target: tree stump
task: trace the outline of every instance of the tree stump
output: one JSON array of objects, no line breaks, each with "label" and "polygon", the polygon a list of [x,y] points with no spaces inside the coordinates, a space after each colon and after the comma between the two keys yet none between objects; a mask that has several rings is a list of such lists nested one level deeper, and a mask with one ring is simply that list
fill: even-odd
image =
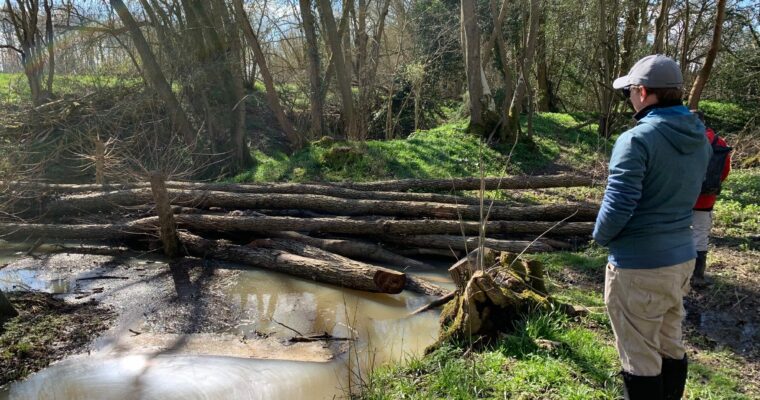
[{"label": "tree stump", "polygon": [[476,251],[450,268],[450,273],[460,280],[466,276],[470,276],[463,287],[459,286],[455,297],[444,306],[440,317],[441,331],[438,341],[425,351],[429,353],[445,342],[470,343],[481,337],[487,340],[498,337],[499,333],[508,333],[514,330],[518,321],[527,313],[557,309],[566,312],[574,308],[555,301],[548,295],[544,279],[544,269],[540,262],[519,260],[514,253],[501,252],[496,262],[495,252],[486,249],[483,256],[486,261],[484,269],[472,268],[477,256]]}]

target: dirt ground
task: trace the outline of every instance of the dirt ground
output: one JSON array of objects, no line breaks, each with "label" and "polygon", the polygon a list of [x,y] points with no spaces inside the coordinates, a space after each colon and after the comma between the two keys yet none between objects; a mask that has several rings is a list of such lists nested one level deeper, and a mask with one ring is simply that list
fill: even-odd
[{"label": "dirt ground", "polygon": [[9,292],[7,296],[20,315],[7,323],[0,335],[0,386],[23,377],[71,354],[80,352],[88,346],[94,337],[109,327],[114,314],[110,308],[100,306],[94,302],[87,302],[76,304],[69,304],[47,293],[35,292]]},{"label": "dirt ground", "polygon": [[[736,371],[743,378],[741,382],[760,394],[760,243],[741,241],[719,237],[711,238],[711,244],[706,272],[707,283],[694,286],[684,302],[687,314],[684,326],[684,334],[690,353],[704,363],[721,363],[713,357],[699,357],[702,352],[706,354],[726,350],[731,354],[731,363],[737,366]],[[565,268],[559,277],[561,285],[601,293],[604,285],[604,273],[583,273],[571,268]]]}]

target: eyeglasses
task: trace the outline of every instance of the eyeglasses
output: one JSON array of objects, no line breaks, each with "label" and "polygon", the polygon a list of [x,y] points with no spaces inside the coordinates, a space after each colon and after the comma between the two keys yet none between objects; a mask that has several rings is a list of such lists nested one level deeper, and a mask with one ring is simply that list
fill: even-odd
[{"label": "eyeglasses", "polygon": [[630,98],[631,93],[632,89],[639,88],[639,86],[635,85],[629,85],[621,89],[622,91],[623,96],[627,99]]}]

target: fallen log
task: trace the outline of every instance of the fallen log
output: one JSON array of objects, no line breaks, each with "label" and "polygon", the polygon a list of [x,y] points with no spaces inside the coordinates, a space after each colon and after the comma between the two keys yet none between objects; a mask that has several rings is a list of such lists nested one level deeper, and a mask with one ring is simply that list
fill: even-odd
[{"label": "fallen log", "polygon": [[49,241],[64,240],[91,240],[95,241],[106,240],[122,240],[141,235],[150,235],[157,238],[157,233],[155,229],[158,223],[158,217],[150,217],[136,222],[121,224],[78,224],[74,225],[54,224],[34,224],[0,223],[0,238],[7,240],[25,241],[35,239],[41,239]]},{"label": "fallen log", "polygon": [[[195,231],[238,233],[242,232],[255,233],[268,233],[276,231],[291,231],[295,230],[341,234],[374,235],[392,234],[403,235],[430,234],[479,234],[479,224],[475,222],[444,220],[394,220],[390,219],[366,220],[355,220],[336,218],[316,218],[270,217],[266,216],[246,217],[194,214],[181,214],[174,217],[178,225]],[[149,217],[122,224],[82,224],[74,225],[52,224],[24,224],[10,223],[0,224],[0,239],[24,240],[41,238],[50,240],[87,239],[101,240],[124,239],[138,235],[156,235],[158,217]],[[524,233],[537,234],[545,232],[557,235],[589,235],[592,231],[594,222],[565,222],[561,223],[525,221],[488,221],[486,231],[490,233]]]},{"label": "fallen log", "polygon": [[525,176],[493,177],[480,178],[476,177],[437,179],[408,179],[358,183],[341,183],[335,184],[348,188],[359,190],[394,191],[420,190],[424,191],[447,190],[477,190],[481,188],[482,180],[486,190],[513,189],[533,189],[559,187],[593,186],[601,182],[595,182],[590,176],[562,175]]},{"label": "fallen log", "polygon": [[[253,241],[248,245],[256,248],[260,247],[280,250],[305,257],[328,261],[361,269],[375,269],[393,271],[384,268],[371,265],[323,250],[317,247],[302,243],[298,241],[286,239],[259,239]],[[407,276],[404,289],[423,294],[435,296],[445,293],[445,289],[417,277]]]},{"label": "fallen log", "polygon": [[[401,236],[385,235],[380,238],[386,242],[406,244],[415,246],[470,251],[478,247],[478,237],[474,236],[436,235],[409,235]],[[497,251],[520,252],[524,250],[526,253],[547,252],[555,250],[552,246],[544,242],[539,241],[511,240],[502,240],[489,238],[485,238],[484,242],[484,246]]]},{"label": "fallen log", "polygon": [[[427,217],[442,219],[458,219],[479,220],[482,215],[480,206],[474,205],[386,200],[348,199],[321,195],[305,194],[246,194],[215,191],[203,191],[171,189],[167,192],[172,204],[200,208],[219,207],[229,209],[297,209],[331,213],[337,215],[377,215],[420,218]],[[134,189],[130,190],[91,194],[66,196],[51,202],[47,208],[47,215],[69,215],[83,212],[90,213],[111,211],[116,207],[134,207],[153,201],[151,192],[146,189]],[[570,216],[575,221],[594,221],[599,207],[591,204],[551,204],[547,205],[513,207],[501,206],[487,207],[487,214],[490,220],[525,220],[548,221],[560,220]]]},{"label": "fallen log", "polygon": [[327,239],[317,238],[295,232],[274,232],[272,236],[299,241],[346,257],[357,259],[369,259],[393,265],[399,268],[411,267],[427,269],[435,268],[428,264],[406,257],[396,254],[378,245],[369,242],[339,239]]},{"label": "fallen log", "polygon": [[[275,183],[244,184],[167,181],[167,188],[180,189],[222,191],[242,193],[281,193],[302,194],[309,193],[351,198],[367,198],[357,191],[381,191],[400,192],[425,189],[434,190],[480,190],[481,177],[464,177],[462,178],[430,179],[407,179],[357,183],[349,182]],[[552,175],[493,177],[484,177],[486,190],[507,189],[534,189],[558,187],[593,186],[600,183],[589,177],[562,174]],[[72,193],[95,192],[106,190],[124,190],[146,188],[150,185],[144,182],[110,184],[106,185],[90,184],[56,184],[37,182],[0,182],[10,190],[30,190],[51,193]],[[408,197],[403,196],[391,198],[397,200],[412,200],[417,194]],[[429,193],[419,193],[424,199]],[[399,196],[401,192],[387,196]],[[446,202],[438,200],[421,200],[427,201]]]},{"label": "fallen log", "polygon": [[335,261],[326,261],[293,254],[281,250],[240,246],[217,241],[208,240],[186,232],[179,232],[179,236],[183,246],[191,255],[214,258],[225,261],[244,264],[275,271],[337,286],[364,291],[395,294],[402,291],[406,283],[406,277],[404,273],[384,268],[361,265],[357,263],[343,263]]},{"label": "fallen log", "polygon": [[[359,220],[336,218],[313,218],[307,219],[287,217],[235,217],[208,215],[188,215],[176,215],[177,223],[190,229],[217,232],[256,232],[263,233],[275,231],[306,231],[345,234],[368,235],[397,234],[403,235],[428,234],[478,234],[480,226],[477,222],[446,220],[395,220],[391,219]],[[546,232],[556,235],[588,235],[593,231],[594,222],[565,222],[561,223],[529,221],[488,221],[485,230],[490,233],[515,233],[538,234]],[[151,218],[133,222],[138,225],[149,223]]]}]

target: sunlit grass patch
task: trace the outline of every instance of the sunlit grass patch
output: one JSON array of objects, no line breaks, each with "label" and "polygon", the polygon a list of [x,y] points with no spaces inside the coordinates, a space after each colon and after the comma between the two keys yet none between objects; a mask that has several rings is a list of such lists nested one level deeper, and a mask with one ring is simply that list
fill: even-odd
[{"label": "sunlit grass patch", "polygon": [[727,235],[740,237],[752,234],[756,235],[760,233],[760,169],[741,169],[732,171],[723,185],[723,189],[717,200],[714,210],[714,222],[716,227]]},{"label": "sunlit grass patch", "polygon": [[415,132],[407,138],[387,141],[368,141],[364,143],[324,140],[317,141],[289,157],[282,154],[267,155],[260,152],[254,153],[258,164],[254,169],[239,175],[233,179],[239,182],[262,181],[362,181],[382,179],[417,178],[442,178],[479,175],[482,161],[486,176],[500,175],[503,171],[506,160],[501,154],[485,145],[480,138],[466,132],[463,123],[452,123],[432,130]]}]

